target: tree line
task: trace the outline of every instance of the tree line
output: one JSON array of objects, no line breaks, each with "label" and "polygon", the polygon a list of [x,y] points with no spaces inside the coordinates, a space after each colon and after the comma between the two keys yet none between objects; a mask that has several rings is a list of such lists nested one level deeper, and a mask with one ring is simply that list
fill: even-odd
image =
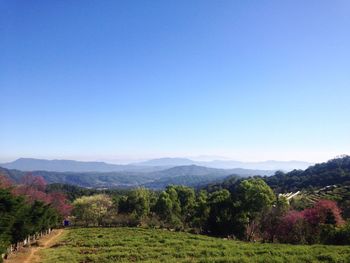
[{"label": "tree line", "polygon": [[204,190],[196,191],[192,188],[184,186],[169,186],[163,191],[157,192],[142,188],[132,190],[126,195],[115,195],[99,194],[77,198],[73,203],[72,217],[74,225],[89,226],[135,226],[158,227],[224,237],[249,241],[257,240],[267,242],[274,242],[298,244],[313,244],[317,243],[336,244],[350,244],[350,227],[342,217],[341,211],[335,202],[330,200],[321,200],[310,207],[300,210],[296,210],[285,197],[276,195],[262,178],[251,178],[237,182],[235,189],[231,191],[224,189],[211,192]]}]

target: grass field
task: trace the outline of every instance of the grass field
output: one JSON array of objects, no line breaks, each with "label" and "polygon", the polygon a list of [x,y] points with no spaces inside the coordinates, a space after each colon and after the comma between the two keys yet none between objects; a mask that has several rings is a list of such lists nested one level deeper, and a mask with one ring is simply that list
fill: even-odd
[{"label": "grass field", "polygon": [[248,243],[177,232],[172,232],[164,230],[157,230],[137,228],[82,228],[66,230],[59,242],[55,246],[41,251],[41,257],[45,263],[66,262],[74,263],[75,262],[97,262],[101,263],[106,262],[227,262],[320,262],[350,262],[350,246],[325,246],[321,245],[305,246],[300,246],[276,244],[268,244]]}]

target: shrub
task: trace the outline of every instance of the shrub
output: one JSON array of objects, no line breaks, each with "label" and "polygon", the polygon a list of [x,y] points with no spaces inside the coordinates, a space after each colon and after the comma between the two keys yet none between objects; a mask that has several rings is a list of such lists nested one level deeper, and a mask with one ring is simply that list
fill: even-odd
[{"label": "shrub", "polygon": [[325,231],[324,238],[323,242],[327,244],[342,245],[350,245],[350,222],[346,222],[348,223],[342,226],[342,227],[330,229],[327,231]]}]

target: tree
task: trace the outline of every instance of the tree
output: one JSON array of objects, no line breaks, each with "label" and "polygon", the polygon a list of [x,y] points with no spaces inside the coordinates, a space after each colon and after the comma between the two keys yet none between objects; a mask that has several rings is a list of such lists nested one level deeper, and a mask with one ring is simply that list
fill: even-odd
[{"label": "tree", "polygon": [[182,221],[187,222],[191,219],[194,213],[194,209],[196,200],[194,189],[189,187],[183,186],[175,186],[174,185],[173,190],[174,188],[177,194],[178,200],[180,206]]},{"label": "tree", "polygon": [[174,186],[167,186],[166,191],[162,191],[159,196],[153,210],[162,220],[170,224],[175,227],[182,227],[181,214],[181,208],[180,203],[177,192]]},{"label": "tree", "polygon": [[339,226],[345,223],[341,215],[341,211],[339,207],[337,206],[336,202],[329,200],[320,200],[311,208],[304,210],[304,218],[305,218],[307,222],[315,226],[318,225],[323,224],[327,224]]},{"label": "tree", "polygon": [[63,217],[67,217],[71,212],[73,208],[71,204],[69,204],[65,194],[64,194],[60,192],[53,192],[48,195],[49,197],[49,202],[54,209],[56,209],[59,214]]},{"label": "tree", "polygon": [[341,211],[335,202],[330,200],[320,200],[311,208],[306,209],[303,211],[303,215],[305,222],[305,237],[308,244],[318,243],[322,241],[321,239],[325,239],[324,235],[328,235],[327,231],[328,232],[334,227],[343,225],[344,221],[341,215]]},{"label": "tree", "polygon": [[170,221],[172,216],[173,204],[173,203],[169,195],[166,191],[162,191],[158,198],[158,199],[155,205],[155,209],[154,210],[159,217],[163,220]]},{"label": "tree", "polygon": [[84,196],[75,200],[73,203],[73,214],[76,218],[77,222],[83,222],[87,226],[92,225],[97,226],[101,225],[103,218],[111,207],[113,202],[109,196],[102,194],[98,195],[88,196]]},{"label": "tree", "polygon": [[30,173],[27,173],[26,175],[21,178],[21,184],[36,190],[41,191],[45,191],[47,183],[46,182],[44,178],[40,176],[34,176]]},{"label": "tree", "polygon": [[276,198],[274,193],[270,187],[260,178],[253,178],[241,181],[237,189],[237,192],[235,198],[236,207],[238,207],[239,212],[238,223],[246,223],[244,227],[246,231],[246,239],[250,240],[253,238],[259,227],[259,220],[264,212],[271,208]]},{"label": "tree", "polygon": [[328,236],[334,232],[335,228],[343,225],[344,221],[341,216],[341,211],[334,201],[326,200],[321,200],[315,203],[313,207],[305,209],[302,211],[290,211],[281,219],[277,229],[278,241],[285,243],[307,243],[311,244],[318,243],[324,240],[328,240]]},{"label": "tree", "polygon": [[275,238],[277,234],[277,230],[276,226],[278,226],[281,222],[282,217],[288,212],[289,208],[289,204],[287,199],[283,196],[279,196],[276,202],[270,209],[263,213],[262,217],[260,221],[260,231],[262,235],[263,240],[265,241],[274,242]]},{"label": "tree", "polygon": [[201,190],[197,195],[194,210],[194,214],[192,219],[191,220],[191,225],[195,228],[199,230],[199,232],[203,232],[207,227],[207,223],[209,215],[210,209],[209,205],[208,204],[208,194],[205,190]]},{"label": "tree", "polygon": [[215,235],[228,235],[234,233],[233,214],[233,204],[230,192],[226,190],[219,190],[211,193],[208,199],[208,204],[210,209],[207,224],[207,231]]},{"label": "tree", "polygon": [[139,188],[132,191],[127,199],[128,210],[132,213],[139,219],[141,219],[148,215],[150,211],[150,191],[147,189],[143,188]]},{"label": "tree", "polygon": [[300,244],[306,243],[305,234],[305,224],[303,212],[297,211],[292,210],[282,217],[280,221],[280,224],[276,226],[276,235],[278,240],[283,243]]},{"label": "tree", "polygon": [[[14,226],[16,221],[20,216],[24,214],[22,211],[28,209],[28,205],[24,201],[23,197],[16,196],[12,195],[10,191],[6,189],[0,189],[0,240],[4,247],[8,246],[9,244],[17,242],[18,237],[13,236],[14,230]],[[23,220],[23,215],[22,218]]]},{"label": "tree", "polygon": [[0,174],[0,189],[3,188],[3,189],[7,189],[13,186],[13,184],[11,180],[7,177],[4,175]]},{"label": "tree", "polygon": [[166,188],[166,192],[168,193],[170,200],[171,198],[172,204],[172,213],[175,217],[180,218],[181,214],[181,206],[178,194],[176,190],[175,186],[169,186]]},{"label": "tree", "polygon": [[25,177],[22,185],[9,185],[6,180],[1,180],[0,195],[0,251],[4,253],[4,249],[10,244],[15,244],[36,233],[56,226],[59,222],[59,209],[64,209],[64,207],[55,207],[55,203],[57,206],[68,205],[63,198],[59,198],[60,195],[52,196],[45,194],[44,181],[43,181],[32,176],[27,176]]},{"label": "tree", "polygon": [[25,176],[21,178],[21,182],[19,186],[18,184],[13,190],[13,193],[17,195],[25,196],[27,201],[32,204],[35,200],[39,200],[45,203],[50,203],[50,199],[48,195],[45,193],[46,187],[46,183],[43,177],[38,176],[34,176],[30,173],[29,173],[25,175]]}]

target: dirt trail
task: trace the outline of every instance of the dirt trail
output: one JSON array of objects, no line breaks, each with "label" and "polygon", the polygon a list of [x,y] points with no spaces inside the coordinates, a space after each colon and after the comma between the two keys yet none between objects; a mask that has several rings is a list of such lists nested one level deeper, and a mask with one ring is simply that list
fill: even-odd
[{"label": "dirt trail", "polygon": [[10,259],[4,261],[4,263],[39,263],[41,259],[40,258],[37,252],[43,249],[48,248],[55,244],[58,239],[62,234],[64,230],[62,229],[56,229],[58,230],[53,230],[50,234],[38,240],[38,246],[33,246],[29,248],[24,249],[20,252],[18,254],[12,255],[8,258]]}]

